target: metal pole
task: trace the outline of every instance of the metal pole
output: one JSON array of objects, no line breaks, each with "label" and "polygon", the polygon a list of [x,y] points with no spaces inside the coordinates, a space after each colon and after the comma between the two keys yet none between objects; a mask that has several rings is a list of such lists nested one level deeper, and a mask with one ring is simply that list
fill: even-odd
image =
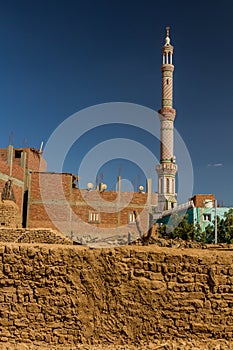
[{"label": "metal pole", "polygon": [[217,201],[215,198],[215,244],[217,244]]},{"label": "metal pole", "polygon": [[131,242],[131,234],[132,233],[128,232],[128,246]]}]

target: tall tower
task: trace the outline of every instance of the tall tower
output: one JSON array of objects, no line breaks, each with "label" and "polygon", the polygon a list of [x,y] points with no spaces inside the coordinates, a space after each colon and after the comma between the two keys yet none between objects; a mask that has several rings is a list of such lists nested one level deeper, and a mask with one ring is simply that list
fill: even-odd
[{"label": "tall tower", "polygon": [[176,111],[173,107],[173,77],[174,65],[172,64],[173,54],[173,47],[170,43],[170,39],[169,34],[170,28],[166,26],[166,34],[165,43],[162,49],[162,64],[161,68],[162,76],[162,108],[158,111],[160,120],[160,164],[155,167],[158,175],[158,210],[162,211],[173,208],[177,205],[177,202],[175,190],[175,178],[177,170],[177,166],[175,163],[175,158],[173,153],[174,141],[174,122]]}]

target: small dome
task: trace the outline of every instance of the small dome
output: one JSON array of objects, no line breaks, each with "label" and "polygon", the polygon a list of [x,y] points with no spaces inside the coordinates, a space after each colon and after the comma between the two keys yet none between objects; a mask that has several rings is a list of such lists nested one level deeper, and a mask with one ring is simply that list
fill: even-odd
[{"label": "small dome", "polygon": [[170,32],[170,27],[166,27],[166,35],[165,42],[165,46],[170,46],[171,45],[170,42],[170,36],[169,38]]},{"label": "small dome", "polygon": [[165,39],[165,46],[170,46],[170,38],[167,36]]}]

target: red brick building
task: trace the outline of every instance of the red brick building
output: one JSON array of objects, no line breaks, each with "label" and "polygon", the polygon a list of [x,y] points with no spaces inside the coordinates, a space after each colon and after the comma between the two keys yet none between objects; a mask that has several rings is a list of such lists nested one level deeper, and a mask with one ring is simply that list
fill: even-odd
[{"label": "red brick building", "polygon": [[27,200],[29,172],[38,171],[42,169],[46,170],[46,163],[39,151],[33,148],[18,148],[14,149],[10,144],[7,149],[0,148],[0,191],[1,193],[8,179],[12,180],[12,185],[16,203],[18,205],[23,225],[25,225],[26,215],[26,204]]},{"label": "red brick building", "polygon": [[197,194],[191,198],[189,199],[193,201],[194,205],[194,207],[199,208],[207,207],[205,206],[209,203],[210,203],[210,207],[214,207],[215,205],[215,198],[214,194]]},{"label": "red brick building", "polygon": [[135,234],[147,232],[152,222],[152,213],[153,209],[157,204],[157,193],[152,193],[151,184],[151,180],[148,178],[146,192],[121,192],[121,180],[119,176],[118,181],[118,187],[117,191],[108,191],[79,189],[77,185],[77,179],[72,173],[52,173],[46,172],[46,163],[41,154],[38,150],[31,148],[20,148],[14,149],[11,145],[6,149],[0,149],[0,193],[8,179],[12,180],[12,185],[16,203],[19,208],[23,227],[36,228],[42,227],[58,229],[67,235],[75,237],[100,234],[103,235],[129,233]]}]

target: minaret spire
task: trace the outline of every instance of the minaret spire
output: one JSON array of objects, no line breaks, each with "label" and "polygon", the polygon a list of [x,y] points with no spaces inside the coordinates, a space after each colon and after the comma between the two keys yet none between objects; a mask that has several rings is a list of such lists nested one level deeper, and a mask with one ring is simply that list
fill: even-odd
[{"label": "minaret spire", "polygon": [[170,36],[169,38],[170,31],[170,27],[168,27],[170,26],[166,27],[166,32],[165,45],[170,45]]},{"label": "minaret spire", "polygon": [[176,206],[177,202],[175,190],[175,177],[177,170],[177,166],[175,163],[175,157],[173,153],[174,141],[174,123],[176,111],[173,107],[173,73],[174,69],[173,60],[173,47],[170,43],[170,27],[166,27],[166,34],[165,43],[162,49],[162,64],[161,68],[162,76],[162,108],[158,111],[160,119],[160,164],[156,166],[156,168],[158,175],[158,207],[159,211],[170,209]]}]

